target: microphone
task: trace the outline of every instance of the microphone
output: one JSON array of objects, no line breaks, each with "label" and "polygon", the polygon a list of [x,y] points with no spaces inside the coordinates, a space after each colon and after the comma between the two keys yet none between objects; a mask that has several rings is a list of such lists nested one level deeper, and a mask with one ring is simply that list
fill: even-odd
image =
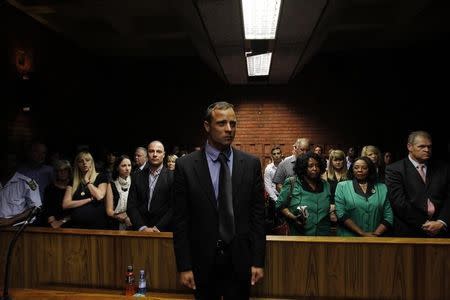
[{"label": "microphone", "polygon": [[29,213],[26,220],[14,224],[11,226],[16,227],[22,225],[25,223],[28,225],[29,224],[33,223],[40,213],[41,211],[41,207],[33,207],[32,211]]},{"label": "microphone", "polygon": [[0,300],[12,300],[8,293],[9,281],[9,272],[11,261],[11,257],[12,251],[16,242],[20,235],[27,226],[34,221],[41,211],[41,207],[33,207],[27,217],[25,221],[20,222],[13,225],[14,227],[20,226],[20,227],[9,244],[7,253],[6,258],[5,268],[4,281],[3,296],[0,297]]}]

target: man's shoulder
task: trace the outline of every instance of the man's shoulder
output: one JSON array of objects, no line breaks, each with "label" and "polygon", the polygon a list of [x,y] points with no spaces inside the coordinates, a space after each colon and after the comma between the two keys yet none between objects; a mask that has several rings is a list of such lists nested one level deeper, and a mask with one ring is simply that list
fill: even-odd
[{"label": "man's shoulder", "polygon": [[405,165],[405,162],[407,162],[408,158],[403,158],[386,166],[386,171],[397,171],[403,169]]},{"label": "man's shoulder", "polygon": [[283,167],[290,164],[294,161],[295,161],[295,157],[292,155],[290,156],[289,156],[283,159],[278,166],[279,167]]},{"label": "man's shoulder", "polygon": [[268,164],[267,164],[265,168],[265,172],[267,172],[273,168],[274,167],[274,163],[273,162]]},{"label": "man's shoulder", "polygon": [[49,173],[53,174],[54,170],[55,169],[51,166],[46,164],[42,164],[44,165],[41,165],[41,169],[43,173]]},{"label": "man's shoulder", "polygon": [[176,160],[176,164],[181,163],[179,162],[184,163],[201,159],[206,156],[204,150],[198,150],[187,154],[180,157]]},{"label": "man's shoulder", "polygon": [[258,157],[252,154],[245,152],[244,151],[233,148],[234,158],[235,159],[243,160],[256,161],[260,161]]},{"label": "man's shoulder", "polygon": [[22,174],[23,173],[16,172],[16,173],[13,178],[12,181],[15,179],[15,181],[22,183],[29,187],[32,191],[37,190],[38,186],[37,182],[33,179],[32,179],[27,176]]}]

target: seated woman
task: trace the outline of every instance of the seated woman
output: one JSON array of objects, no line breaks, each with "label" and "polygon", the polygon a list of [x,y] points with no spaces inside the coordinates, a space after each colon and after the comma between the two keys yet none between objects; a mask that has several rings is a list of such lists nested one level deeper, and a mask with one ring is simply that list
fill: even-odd
[{"label": "seated woman", "polygon": [[42,224],[45,226],[50,226],[53,228],[59,228],[67,225],[66,222],[70,220],[70,211],[64,211],[62,204],[66,189],[71,179],[72,170],[70,162],[66,160],[57,160],[54,165],[55,173],[55,180],[45,188],[41,215],[42,219]]},{"label": "seated woman", "polygon": [[129,157],[125,155],[122,155],[115,161],[112,173],[112,181],[108,185],[106,196],[106,212],[109,217],[114,219],[112,223],[112,229],[117,229],[122,230],[130,228],[132,225],[130,219],[126,213],[127,205],[127,200],[131,182],[130,171],[131,173],[131,161]]},{"label": "seated woman", "polygon": [[76,228],[97,229],[109,229],[108,222],[105,208],[104,201],[108,183],[107,177],[96,172],[94,161],[91,154],[83,150],[76,156],[74,164],[74,171],[73,182],[67,186],[63,201],[63,209],[72,209],[71,216],[71,226]]},{"label": "seated woman", "polygon": [[384,183],[380,183],[377,179],[377,174],[375,165],[369,157],[360,157],[355,160],[350,169],[349,176],[350,180],[339,182],[336,188],[335,196],[336,210],[339,223],[337,231],[337,236],[362,236],[371,237],[383,235],[393,224],[393,212],[389,201],[387,197],[387,188]]},{"label": "seated woman", "polygon": [[[289,225],[290,235],[324,236],[330,234],[330,219],[329,215],[330,203],[330,188],[328,182],[324,181],[321,177],[326,168],[326,164],[323,158],[314,152],[307,152],[296,159],[294,170],[296,176],[291,189],[291,178],[287,178],[282,187],[276,203],[276,208],[287,218]],[[301,210],[306,218],[299,218]]]}]

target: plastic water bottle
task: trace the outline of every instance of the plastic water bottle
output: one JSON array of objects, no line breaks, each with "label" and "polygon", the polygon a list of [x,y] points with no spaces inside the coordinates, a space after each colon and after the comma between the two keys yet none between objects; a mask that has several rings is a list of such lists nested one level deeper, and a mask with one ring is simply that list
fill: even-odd
[{"label": "plastic water bottle", "polygon": [[145,295],[147,291],[147,285],[146,281],[145,272],[144,270],[140,270],[139,280],[138,285],[138,289],[137,293],[141,295]]},{"label": "plastic water bottle", "polygon": [[135,293],[136,288],[135,287],[135,278],[133,270],[133,268],[130,264],[127,268],[126,276],[125,281],[125,295],[128,296],[133,296]]}]

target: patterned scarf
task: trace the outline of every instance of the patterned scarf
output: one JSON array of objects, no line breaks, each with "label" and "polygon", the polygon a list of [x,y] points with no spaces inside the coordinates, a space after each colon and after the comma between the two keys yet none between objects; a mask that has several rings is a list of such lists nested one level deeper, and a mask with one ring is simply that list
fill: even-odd
[{"label": "patterned scarf", "polygon": [[117,180],[113,181],[119,194],[119,198],[115,211],[116,214],[124,212],[126,212],[127,206],[127,201],[129,190],[131,183],[131,177],[129,176],[125,179],[119,176]]}]

